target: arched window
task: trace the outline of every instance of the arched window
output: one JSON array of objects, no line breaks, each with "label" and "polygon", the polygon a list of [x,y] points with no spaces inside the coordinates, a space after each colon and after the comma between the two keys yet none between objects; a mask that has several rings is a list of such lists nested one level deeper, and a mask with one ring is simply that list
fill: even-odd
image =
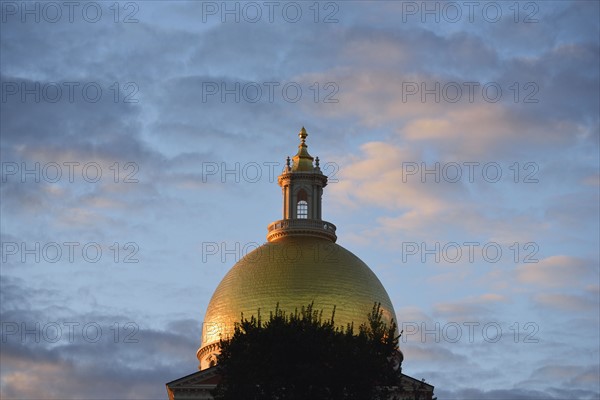
[{"label": "arched window", "polygon": [[300,200],[297,205],[297,218],[302,219],[307,219],[308,217],[308,205],[307,201],[303,200]]},{"label": "arched window", "polygon": [[307,195],[305,191],[304,190],[300,190],[297,195],[297,208],[296,210],[297,218],[302,219],[307,219],[308,217],[308,208]]}]

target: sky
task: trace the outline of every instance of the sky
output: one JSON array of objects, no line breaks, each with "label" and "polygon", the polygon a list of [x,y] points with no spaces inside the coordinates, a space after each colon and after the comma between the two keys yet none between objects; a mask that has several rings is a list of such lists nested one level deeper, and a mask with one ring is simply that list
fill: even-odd
[{"label": "sky", "polygon": [[599,135],[599,2],[460,2],[343,1],[321,2],[201,2],[195,1],[1,2],[0,9],[1,304],[0,398],[6,399],[166,399],[165,383],[196,371],[204,313],[214,289],[237,260],[266,240],[266,225],[281,218],[281,190],[275,181],[288,156],[295,155],[300,127],[306,127],[308,148],[330,180],[323,197],[323,218],[337,225],[338,242],[368,264],[388,291],[402,330],[403,373],[433,384],[438,399],[596,399],[600,398],[599,307]]}]

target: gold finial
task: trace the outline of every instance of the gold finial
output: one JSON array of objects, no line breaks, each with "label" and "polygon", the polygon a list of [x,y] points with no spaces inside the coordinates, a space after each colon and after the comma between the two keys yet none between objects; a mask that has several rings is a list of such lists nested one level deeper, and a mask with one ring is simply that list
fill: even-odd
[{"label": "gold finial", "polygon": [[300,130],[299,136],[301,140],[301,144],[304,145],[305,143],[306,138],[308,135],[304,127],[302,127],[301,132]]},{"label": "gold finial", "polygon": [[292,158],[293,162],[292,171],[311,171],[314,169],[313,164],[313,157],[311,157],[307,150],[307,146],[305,142],[308,135],[305,128],[303,126],[298,135],[302,141],[298,146],[298,151],[296,155]]}]

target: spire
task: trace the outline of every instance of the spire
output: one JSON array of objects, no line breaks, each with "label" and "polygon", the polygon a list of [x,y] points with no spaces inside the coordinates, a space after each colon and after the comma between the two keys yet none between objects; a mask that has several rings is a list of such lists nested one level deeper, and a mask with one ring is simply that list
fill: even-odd
[{"label": "spire", "polygon": [[293,158],[294,164],[293,162],[292,171],[312,171],[314,167],[313,166],[313,157],[309,154],[307,150],[306,139],[308,135],[304,127],[303,126],[298,135],[300,139],[300,143],[298,147],[298,152]]},{"label": "spire", "polygon": [[307,133],[304,126],[302,126],[301,130],[298,135],[300,137],[302,146],[304,144],[305,144],[306,137],[309,135]]}]

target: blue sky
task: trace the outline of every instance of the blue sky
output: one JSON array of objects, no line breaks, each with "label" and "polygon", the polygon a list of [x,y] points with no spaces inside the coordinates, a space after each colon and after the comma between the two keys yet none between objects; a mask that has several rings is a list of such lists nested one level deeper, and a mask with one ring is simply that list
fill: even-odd
[{"label": "blue sky", "polygon": [[274,179],[298,145],[297,132],[305,125],[311,154],[319,157],[330,182],[325,190],[323,216],[338,226],[338,242],[367,262],[388,290],[403,332],[404,373],[435,384],[439,399],[597,399],[600,394],[599,313],[599,2],[372,2],[151,2],[0,2],[2,100],[0,104],[1,160],[1,333],[0,396],[7,399],[165,399],[164,383],[195,371],[204,313],[217,283],[242,255],[265,241],[266,226],[281,216],[281,192]]}]

